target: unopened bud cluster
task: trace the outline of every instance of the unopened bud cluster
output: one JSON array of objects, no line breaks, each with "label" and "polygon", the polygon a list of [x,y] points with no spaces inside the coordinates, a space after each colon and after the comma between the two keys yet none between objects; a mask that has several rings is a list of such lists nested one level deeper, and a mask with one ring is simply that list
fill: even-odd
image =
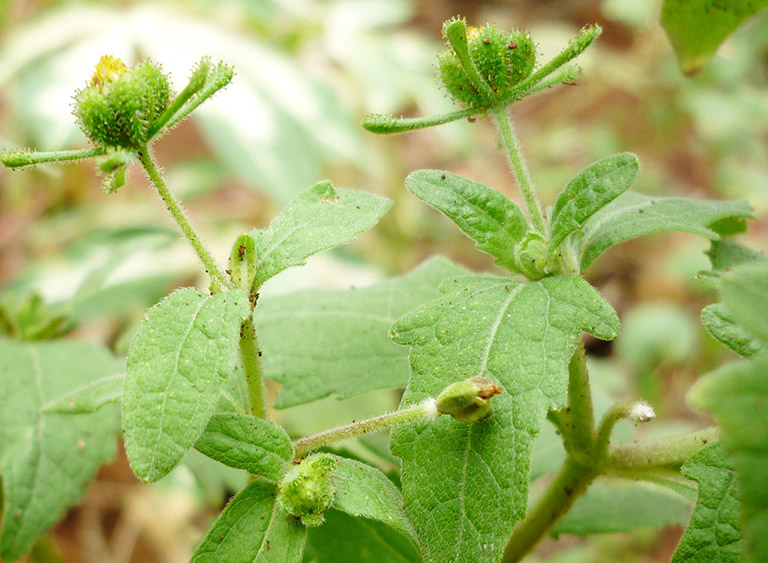
[{"label": "unopened bud cluster", "polygon": [[331,474],[336,467],[337,463],[333,457],[325,454],[318,454],[306,458],[299,464],[293,467],[283,478],[278,486],[278,502],[285,512],[300,519],[303,524],[310,527],[319,526],[324,521],[324,513],[331,505],[334,499],[334,490]]},{"label": "unopened bud cluster", "polygon": [[[490,25],[482,28],[466,27],[464,20],[449,20],[443,27],[444,34],[449,43],[448,49],[439,55],[439,71],[441,80],[452,97],[457,101],[467,107],[487,107],[498,101],[508,98],[512,89],[532,73],[536,61],[535,44],[528,33],[516,30],[509,33]],[[453,45],[455,41],[452,34],[466,34],[466,42],[469,58],[477,73],[469,72]]]},{"label": "unopened bud cluster", "polygon": [[127,149],[140,149],[148,140],[150,127],[166,108],[171,100],[171,93],[168,78],[157,65],[148,61],[140,63],[130,70],[118,59],[111,56],[103,56],[97,65],[96,70],[88,85],[76,93],[74,97],[75,102],[74,113],[83,132],[96,144],[108,147],[119,147]]}]

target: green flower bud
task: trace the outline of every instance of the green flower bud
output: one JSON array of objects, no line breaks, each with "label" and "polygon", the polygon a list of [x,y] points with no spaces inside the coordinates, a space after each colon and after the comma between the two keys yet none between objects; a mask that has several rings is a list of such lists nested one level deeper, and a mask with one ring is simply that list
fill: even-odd
[{"label": "green flower bud", "polygon": [[[512,89],[531,74],[535,65],[535,46],[531,37],[526,33],[518,30],[508,33],[493,26],[488,26],[481,28],[471,27],[465,30],[469,57],[483,83],[479,85],[465,67],[455,49],[451,47],[439,55],[438,66],[441,79],[447,90],[454,99],[467,107],[487,107],[508,97]],[[449,40],[456,41],[448,35],[455,32],[461,40],[465,38],[461,35],[462,27],[456,30],[457,22],[465,26],[462,20],[450,20],[444,27],[444,33]]]},{"label": "green flower bud", "polygon": [[278,493],[277,500],[285,512],[300,519],[305,526],[315,527],[321,525],[324,519],[324,513],[332,504],[335,493],[330,475],[336,467],[336,462],[334,458],[325,454],[318,454],[306,458],[300,464],[293,467],[282,479],[278,485]]},{"label": "green flower bud", "polygon": [[163,112],[169,103],[171,95],[168,79],[157,66],[150,62],[143,62],[129,70],[120,59],[110,56],[103,56],[97,65],[96,70],[89,84],[75,94],[74,113],[83,132],[95,143],[99,145],[137,150],[145,145],[149,137],[148,133],[152,124]]},{"label": "green flower bud", "polygon": [[105,175],[103,186],[105,193],[114,193],[125,184],[128,169],[132,160],[131,154],[125,151],[117,149],[118,150],[111,150],[105,155],[98,159],[98,170]]},{"label": "green flower bud", "polygon": [[543,278],[547,273],[547,244],[544,238],[540,234],[533,232],[529,232],[526,237],[519,243],[517,251],[517,266],[519,271],[531,280],[537,280]]},{"label": "green flower bud", "polygon": [[458,421],[466,423],[472,423],[477,422],[489,416],[492,412],[491,397],[504,391],[501,386],[484,377],[473,377],[463,381],[454,383],[445,388],[436,399],[436,406],[440,414],[449,414]]},{"label": "green flower bud", "polygon": [[245,291],[250,292],[257,273],[257,260],[254,239],[250,234],[246,233],[238,237],[233,245],[229,261],[229,272],[231,280],[239,287]]}]

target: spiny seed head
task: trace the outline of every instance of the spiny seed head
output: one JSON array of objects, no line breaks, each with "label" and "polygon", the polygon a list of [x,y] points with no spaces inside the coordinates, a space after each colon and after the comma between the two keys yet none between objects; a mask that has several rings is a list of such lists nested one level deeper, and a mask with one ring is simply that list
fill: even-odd
[{"label": "spiny seed head", "polygon": [[334,490],[331,475],[337,464],[334,458],[326,454],[318,454],[306,458],[300,464],[295,466],[283,477],[278,486],[278,502],[285,512],[300,519],[305,526],[319,526],[324,521],[324,512],[332,505],[334,498]]},{"label": "spiny seed head", "polygon": [[[510,32],[489,25],[481,28],[468,27],[466,33],[469,57],[485,86],[476,84],[467,71],[454,49],[450,47],[438,56],[438,67],[441,80],[452,97],[466,107],[486,107],[497,101],[505,99],[513,88],[532,73],[536,60],[535,45],[529,34],[518,30]],[[444,27],[444,31],[451,31],[461,20],[449,20]]]},{"label": "spiny seed head", "polygon": [[168,79],[158,66],[148,61],[142,62],[129,70],[120,59],[110,56],[103,56],[98,63],[94,74],[86,87],[76,92],[74,99],[75,103],[73,112],[83,132],[96,144],[109,147],[118,147],[135,150],[140,148],[146,143],[150,126],[162,113],[169,104],[171,95]]}]

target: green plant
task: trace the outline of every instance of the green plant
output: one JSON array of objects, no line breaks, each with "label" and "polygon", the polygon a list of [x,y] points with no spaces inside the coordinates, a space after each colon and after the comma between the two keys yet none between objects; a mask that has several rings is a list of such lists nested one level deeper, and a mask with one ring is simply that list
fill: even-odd
[{"label": "green plant", "polygon": [[[129,69],[115,58],[103,57],[90,83],[76,94],[75,116],[95,148],[60,152],[6,151],[0,158],[9,168],[95,157],[108,194],[123,187],[129,164],[138,161],[211,278],[208,291],[179,288],[147,312],[127,353],[125,378],[109,350],[68,340],[38,341],[60,335],[69,325],[37,304],[0,307],[0,373],[10,380],[0,397],[0,461],[4,506],[0,553],[7,560],[21,557],[83,490],[84,484],[111,454],[113,437],[89,432],[95,426],[115,426],[110,403],[122,402],[121,426],[130,465],[140,480],[153,483],[169,473],[192,448],[219,462],[248,473],[248,484],[231,500],[196,549],[193,561],[301,561],[308,541],[315,560],[379,560],[476,561],[518,561],[559,522],[598,477],[607,476],[656,484],[683,498],[694,496],[697,482],[699,503],[675,557],[679,560],[715,552],[758,559],[765,553],[763,472],[766,448],[763,374],[768,333],[768,269],[763,257],[726,238],[742,231],[751,212],[748,204],[651,197],[627,191],[640,172],[637,157],[627,152],[604,158],[579,173],[559,194],[547,218],[525,164],[508,113],[513,103],[580,75],[572,62],[602,31],[588,26],[554,59],[537,66],[533,41],[525,32],[468,28],[464,20],[452,19],[443,26],[448,49],[439,57],[441,80],[462,110],[433,118],[369,117],[364,128],[377,133],[396,133],[481,115],[492,117],[527,211],[496,190],[443,170],[417,170],[406,179],[406,189],[446,215],[515,278],[478,275],[436,258],[406,276],[352,292],[307,291],[263,301],[259,293],[265,281],[320,251],[346,243],[376,223],[391,205],[383,198],[319,182],[296,197],[266,229],[256,229],[235,239],[226,270],[218,265],[164,181],[150,150],[153,142],[232,80],[228,66],[201,60],[183,91],[172,96],[166,75],[150,61]],[[666,230],[692,232],[712,239],[712,269],[700,278],[723,291],[723,303],[704,310],[704,324],[718,339],[750,359],[705,377],[692,391],[692,401],[717,416],[723,429],[712,427],[661,440],[619,444],[610,439],[618,421],[647,422],[656,416],[645,401],[617,402],[597,423],[582,332],[609,341],[619,333],[619,316],[582,274],[610,246],[647,233]],[[273,406],[304,404],[334,393],[340,398],[408,383],[398,411],[293,440],[282,427],[271,423],[264,377],[278,378],[284,387]],[[391,450],[401,461],[401,488],[382,471],[336,451],[313,453],[346,438],[392,427]],[[564,463],[533,506],[527,509],[533,443],[546,419],[559,431],[566,453]],[[642,510],[628,505],[624,518],[631,520]]]}]

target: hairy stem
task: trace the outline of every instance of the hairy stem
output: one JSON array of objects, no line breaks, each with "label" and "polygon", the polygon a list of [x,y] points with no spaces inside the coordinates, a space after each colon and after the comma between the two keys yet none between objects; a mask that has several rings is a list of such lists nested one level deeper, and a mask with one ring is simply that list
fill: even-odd
[{"label": "hairy stem", "polygon": [[436,418],[439,414],[434,399],[429,399],[408,408],[324,431],[320,433],[295,440],[293,444],[296,458],[301,458],[312,451],[335,442],[358,436],[369,432],[384,430],[405,423]]},{"label": "hairy stem", "polygon": [[44,163],[63,163],[98,156],[104,155],[106,151],[103,147],[85,149],[43,152],[20,150],[8,150],[0,153],[0,163],[10,168],[17,168]]},{"label": "hairy stem", "polygon": [[612,474],[624,474],[640,472],[667,467],[677,467],[681,465],[710,441],[720,438],[720,427],[713,426],[707,428],[682,435],[658,440],[615,445],[609,449],[604,472]]},{"label": "hairy stem", "polygon": [[502,562],[509,563],[520,561],[552,528],[559,519],[568,511],[575,501],[587,488],[597,474],[596,469],[581,465],[569,457],[559,472],[549,484],[535,506],[526,516],[515,529],[505,549]]},{"label": "hairy stem", "polygon": [[205,267],[211,279],[212,289],[219,292],[228,286],[227,280],[187,217],[181,206],[168,188],[151,155],[148,147],[144,147],[137,155],[151,182],[153,184],[169,210]]},{"label": "hairy stem", "polygon": [[250,411],[253,416],[264,419],[268,419],[268,411],[266,397],[266,392],[260,358],[257,339],[252,318],[248,317],[243,323],[241,327],[239,343],[240,353],[248,391]]},{"label": "hairy stem", "polygon": [[509,116],[505,107],[496,106],[492,110],[498,131],[508,157],[509,163],[516,178],[518,186],[526,205],[534,229],[543,236],[547,237],[547,231],[541,206],[536,194],[528,171],[526,167],[515,136]]}]

